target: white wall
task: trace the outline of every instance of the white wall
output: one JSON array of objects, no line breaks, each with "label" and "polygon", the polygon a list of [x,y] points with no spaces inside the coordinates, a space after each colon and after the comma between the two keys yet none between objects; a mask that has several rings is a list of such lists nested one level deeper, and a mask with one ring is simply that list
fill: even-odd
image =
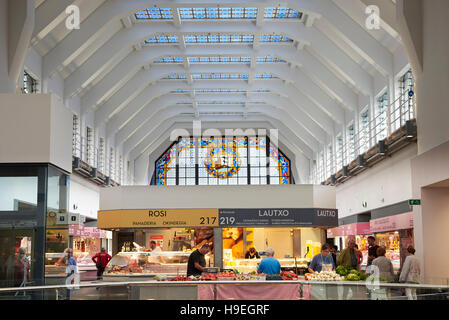
[{"label": "white wall", "polygon": [[[417,146],[414,144],[409,146],[371,168],[341,184],[336,187],[336,202],[340,218],[397,203],[404,200],[412,199],[411,164],[411,159],[417,154]],[[361,204],[366,201],[368,206],[365,209]]]},{"label": "white wall", "polygon": [[0,138],[0,162],[7,163],[51,163],[70,173],[72,167],[71,160],[71,130],[66,130],[72,126],[72,118],[69,110],[62,105],[56,98],[50,95],[40,94],[25,95],[7,94],[0,94]]},{"label": "white wall", "polygon": [[100,187],[88,181],[84,178],[80,177],[73,173],[70,178],[70,186],[69,207],[69,211],[73,213],[78,213],[86,216],[92,218],[97,219],[97,213],[99,209],[100,193]]},{"label": "white wall", "polygon": [[[330,186],[296,185],[268,185],[264,186],[146,186],[127,186],[101,189],[100,198],[100,210],[124,209],[173,208],[263,208],[335,208],[335,188]],[[317,197],[318,191],[321,196]]]}]

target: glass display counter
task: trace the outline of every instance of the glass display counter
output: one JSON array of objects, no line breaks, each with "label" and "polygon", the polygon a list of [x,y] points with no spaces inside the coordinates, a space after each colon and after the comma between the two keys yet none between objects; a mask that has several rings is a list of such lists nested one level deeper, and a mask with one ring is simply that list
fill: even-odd
[{"label": "glass display counter", "polygon": [[[169,276],[186,275],[187,267],[187,263],[191,252],[167,252],[154,253],[150,252],[121,252],[114,256],[108,264],[103,275],[103,280],[108,281],[128,281],[133,278],[137,279],[154,278],[157,274],[161,274]],[[208,266],[209,257],[206,255],[206,262]]]},{"label": "glass display counter", "polygon": [[[262,259],[224,259],[223,268],[236,270],[240,273],[250,273],[257,270],[258,265]],[[296,267],[299,270],[306,270],[311,260],[306,258],[296,259],[296,264],[294,258],[285,258],[283,259],[277,259],[280,263],[283,270],[294,270]]]}]

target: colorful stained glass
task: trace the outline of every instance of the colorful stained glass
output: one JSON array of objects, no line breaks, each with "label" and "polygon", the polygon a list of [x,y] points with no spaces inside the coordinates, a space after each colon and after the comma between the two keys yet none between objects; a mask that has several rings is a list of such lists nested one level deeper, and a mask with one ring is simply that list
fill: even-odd
[{"label": "colorful stained glass", "polygon": [[248,184],[248,180],[252,184],[272,184],[290,184],[290,161],[282,152],[270,144],[268,157],[267,152],[267,139],[263,137],[253,137],[219,138],[200,138],[196,140],[192,138],[182,139],[171,147],[156,163],[157,185],[170,185],[174,184],[185,185],[236,185]]}]

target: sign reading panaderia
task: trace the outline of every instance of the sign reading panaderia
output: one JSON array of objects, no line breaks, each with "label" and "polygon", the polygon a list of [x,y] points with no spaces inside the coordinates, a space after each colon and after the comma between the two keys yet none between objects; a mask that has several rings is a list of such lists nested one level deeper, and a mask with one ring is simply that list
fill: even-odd
[{"label": "sign reading panaderia", "polygon": [[261,208],[257,209],[219,209],[219,225],[224,227],[233,226],[243,227],[272,226],[293,226],[316,227],[331,227],[338,226],[338,210],[334,209],[327,209],[315,208],[311,209],[305,208],[280,208],[276,209],[270,208]]},{"label": "sign reading panaderia", "polygon": [[218,227],[218,209],[131,209],[125,210],[116,210],[98,211],[98,228],[106,229],[119,228],[135,228],[158,227]]}]

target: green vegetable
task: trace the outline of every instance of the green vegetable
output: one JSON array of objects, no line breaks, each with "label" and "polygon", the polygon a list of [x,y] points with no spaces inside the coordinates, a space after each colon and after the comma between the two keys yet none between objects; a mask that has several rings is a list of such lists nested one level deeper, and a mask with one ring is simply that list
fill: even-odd
[{"label": "green vegetable", "polygon": [[337,273],[342,276],[346,276],[348,273],[348,268],[344,266],[338,266],[336,269],[336,273]]},{"label": "green vegetable", "polygon": [[383,277],[381,277],[380,276],[379,281],[383,282],[387,282],[387,278]]},{"label": "green vegetable", "polygon": [[369,277],[368,276],[367,274],[360,274],[359,277],[361,281],[367,281],[365,280]]},{"label": "green vegetable", "polygon": [[357,270],[353,269],[349,271],[349,274],[354,274],[359,276],[360,274]]},{"label": "green vegetable", "polygon": [[351,273],[349,274],[345,277],[346,282],[347,281],[360,281],[360,277],[357,275],[353,273]]}]

